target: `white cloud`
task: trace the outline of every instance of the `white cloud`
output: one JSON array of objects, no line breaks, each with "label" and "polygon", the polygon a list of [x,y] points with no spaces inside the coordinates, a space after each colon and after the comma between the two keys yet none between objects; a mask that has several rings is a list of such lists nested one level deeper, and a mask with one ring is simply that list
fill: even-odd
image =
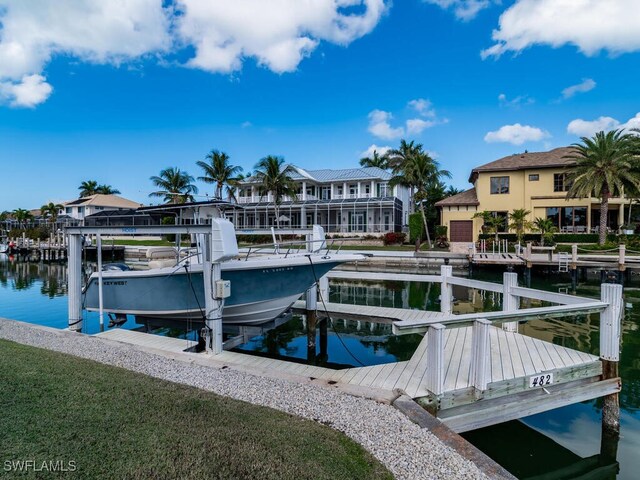
[{"label": "white cloud", "polygon": [[242,121],[241,127],[244,128],[248,128],[252,126],[252,123],[249,121],[244,121],[243,123]]},{"label": "white cloud", "polygon": [[64,0],[53,2],[45,0],[34,0],[27,2],[19,0],[0,0],[0,81],[3,100],[11,105],[32,107],[46,100],[52,89],[41,72],[55,54],[68,55],[86,62],[117,65],[149,53],[167,49],[171,42],[168,33],[168,20],[161,0],[140,0],[103,2],[87,0],[76,1]]},{"label": "white cloud", "polygon": [[612,117],[602,116],[594,120],[590,121],[579,119],[575,119],[570,122],[567,127],[567,132],[581,137],[584,136],[589,137],[593,136],[596,132],[603,131],[607,131],[620,127],[620,122]]},{"label": "white cloud", "polygon": [[508,51],[519,52],[534,45],[547,45],[557,48],[567,44],[576,46],[584,55],[591,56],[605,49],[613,55],[640,50],[640,11],[637,0],[575,0],[569,1],[547,0],[518,0],[500,16],[498,28],[493,31],[492,38],[497,43],[482,52],[482,57],[499,56]]},{"label": "white cloud", "polygon": [[586,77],[581,83],[574,85],[568,87],[562,90],[562,97],[565,99],[571,98],[578,93],[584,93],[594,89],[596,86],[596,82],[592,79]]},{"label": "white cloud", "polygon": [[575,119],[570,122],[567,127],[567,132],[581,137],[590,137],[601,131],[605,132],[616,129],[623,129],[628,131],[632,129],[640,129],[640,112],[623,124],[618,120],[612,117],[606,116],[602,116],[590,121],[582,119]]},{"label": "white cloud", "polygon": [[368,129],[370,133],[377,137],[388,140],[399,138],[404,135],[404,127],[398,127],[395,128],[391,126],[390,122],[393,117],[391,113],[376,109],[369,113],[369,125]]},{"label": "white cloud", "polygon": [[[263,0],[237,0],[206,2],[199,0],[178,0],[180,15],[176,16],[177,32],[182,40],[195,47],[195,55],[187,64],[193,67],[214,72],[232,72],[240,69],[244,58],[254,57],[259,64],[279,73],[294,71],[303,58],[308,57],[322,40],[342,45],[346,45],[372,31],[388,8],[384,0],[280,0],[276,2],[267,2]],[[358,13],[353,13],[353,7],[360,7]]]},{"label": "white cloud", "polygon": [[419,134],[426,129],[432,127],[437,122],[432,121],[424,120],[420,118],[413,118],[415,119],[410,119],[406,121],[406,130],[408,134]]},{"label": "white cloud", "polygon": [[372,158],[375,150],[378,155],[382,156],[393,148],[389,146],[379,146],[375,144],[372,144],[364,151],[359,154],[359,158]]},{"label": "white cloud", "polygon": [[492,143],[497,142],[510,143],[514,145],[521,145],[526,142],[539,141],[550,137],[549,133],[539,128],[517,123],[512,125],[505,125],[495,131],[488,132],[484,138],[485,142]]},{"label": "white cloud", "polygon": [[422,0],[426,3],[434,4],[444,9],[453,8],[455,16],[459,19],[465,21],[473,19],[477,14],[481,10],[488,7],[491,4],[490,0]]},{"label": "white cloud", "polygon": [[534,103],[534,99],[526,95],[521,95],[514,98],[510,100],[507,98],[506,94],[502,93],[498,95],[498,99],[500,106],[514,108],[519,108],[524,105],[529,105]]},{"label": "white cloud", "polygon": [[53,90],[50,84],[48,84],[43,76],[36,74],[31,75],[25,75],[20,81],[14,82],[8,81],[0,82],[0,99],[8,103],[13,107],[22,107],[33,108],[47,99]]},{"label": "white cloud", "polygon": [[408,106],[413,109],[417,112],[422,116],[427,117],[435,117],[436,115],[435,108],[434,110],[430,100],[419,98],[421,99],[415,99],[408,102]]},{"label": "white cloud", "polygon": [[160,0],[28,0],[0,0],[0,95],[3,102],[16,106],[33,106],[45,100],[52,90],[43,71],[54,56],[66,56],[82,62],[118,65],[135,62],[155,55],[161,63],[168,64],[164,56],[193,47],[193,56],[187,62],[187,66],[213,72],[232,72],[240,69],[245,58],[255,58],[258,63],[278,73],[291,71],[323,41],[346,45],[370,32],[389,8],[385,0],[282,0],[267,2],[260,0],[219,0],[212,2],[197,0],[175,0],[171,3]]}]

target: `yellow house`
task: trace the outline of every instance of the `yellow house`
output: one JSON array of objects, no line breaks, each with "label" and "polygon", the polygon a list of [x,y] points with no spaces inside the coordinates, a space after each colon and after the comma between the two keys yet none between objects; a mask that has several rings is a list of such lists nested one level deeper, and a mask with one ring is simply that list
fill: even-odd
[{"label": "yellow house", "polygon": [[[508,156],[473,169],[468,182],[474,185],[471,189],[436,203],[441,210],[442,225],[447,226],[450,242],[470,242],[476,240],[483,224],[482,218],[472,218],[476,212],[489,211],[506,218],[510,212],[516,209],[525,209],[530,211],[530,222],[539,217],[550,218],[561,232],[572,233],[594,232],[599,224],[599,214],[600,200],[596,198],[566,199],[566,193],[570,186],[566,181],[567,168],[575,162],[565,157],[573,150],[569,147],[564,147],[545,152],[528,152]],[[612,230],[617,230],[624,222],[625,203],[629,202],[622,197],[610,198],[607,225]],[[506,222],[502,231],[507,231]]]}]

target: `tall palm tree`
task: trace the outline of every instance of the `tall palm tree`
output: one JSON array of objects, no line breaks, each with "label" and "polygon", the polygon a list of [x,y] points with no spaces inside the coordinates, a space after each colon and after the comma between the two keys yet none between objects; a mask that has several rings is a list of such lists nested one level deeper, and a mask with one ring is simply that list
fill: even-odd
[{"label": "tall palm tree", "polygon": [[198,188],[193,184],[194,178],[185,171],[181,171],[178,167],[169,167],[162,170],[159,175],[150,177],[151,182],[160,190],[148,194],[152,197],[163,197],[165,203],[180,204],[195,200],[193,194],[198,194]]},{"label": "tall palm tree", "polygon": [[572,143],[573,152],[564,157],[576,161],[575,165],[569,168],[567,179],[572,184],[567,194],[567,198],[588,198],[594,196],[600,200],[599,244],[603,245],[606,240],[609,198],[614,194],[620,194],[627,189],[637,189],[640,185],[640,170],[636,168],[635,143],[634,136],[621,130],[613,130],[608,132],[600,131],[593,138],[581,137],[581,143]]},{"label": "tall palm tree", "polygon": [[13,210],[12,215],[16,221],[18,221],[20,226],[26,227],[27,222],[33,219],[33,216],[29,210],[20,208]]},{"label": "tall palm tree", "polygon": [[96,193],[106,195],[116,195],[121,193],[119,190],[114,188],[110,185],[103,184],[98,186],[95,191]]},{"label": "tall palm tree", "polygon": [[360,166],[365,167],[376,167],[385,170],[389,168],[389,158],[386,153],[381,156],[375,149],[372,155],[368,157],[361,158],[359,162]]},{"label": "tall palm tree", "polygon": [[[412,159],[423,154],[424,154],[422,144],[416,144],[413,140],[408,143],[405,139],[401,139],[399,148],[390,150],[385,154],[388,158],[388,165],[391,169],[394,176],[398,176],[403,173],[405,165]],[[410,189],[410,195],[411,199],[409,207],[409,213],[413,213],[415,210],[415,202],[413,201],[414,187],[410,185],[403,184],[404,186],[408,186]]]},{"label": "tall palm tree", "polygon": [[80,197],[85,197],[93,195],[99,192],[97,190],[99,186],[97,181],[93,180],[89,180],[87,181],[83,181],[78,188],[80,191]]},{"label": "tall palm tree", "polygon": [[463,190],[461,189],[459,189],[450,185],[446,190],[445,193],[445,199],[446,197],[450,197],[456,195],[457,195],[463,192]]},{"label": "tall palm tree", "polygon": [[226,153],[216,150],[212,150],[205,158],[209,162],[203,161],[198,161],[197,164],[204,172],[204,176],[198,177],[198,180],[208,184],[215,184],[215,198],[222,199],[223,187],[227,185],[227,193],[229,198],[235,198],[235,190],[240,182],[239,174],[243,171],[242,167],[229,164],[229,157]]},{"label": "tall palm tree", "polygon": [[263,158],[254,166],[255,172],[254,177],[259,183],[259,192],[261,196],[272,194],[274,202],[274,206],[277,228],[280,229],[280,207],[284,196],[295,197],[297,190],[297,186],[290,176],[294,168],[290,165],[284,166],[284,158],[270,155]]},{"label": "tall palm tree", "polygon": [[515,230],[517,237],[519,243],[522,243],[523,238],[525,231],[531,229],[533,225],[528,219],[528,218],[531,213],[531,211],[524,209],[514,209],[509,216],[510,219],[509,228]]},{"label": "tall palm tree", "polygon": [[[441,183],[442,178],[451,176],[450,172],[440,169],[438,162],[422,151],[422,146],[418,145],[417,150],[410,150],[410,154],[400,162],[393,166],[394,175],[389,182],[389,186],[401,185],[409,187],[414,193],[412,198],[414,203],[419,206],[420,211],[423,221],[429,247],[432,248],[432,244],[429,232],[425,206],[429,198],[429,190]],[[403,141],[407,147],[408,145],[402,139],[401,146],[401,150]],[[419,238],[416,245],[419,246]]]},{"label": "tall palm tree", "polygon": [[47,219],[51,223],[52,227],[56,222],[58,218],[59,212],[64,206],[60,204],[56,204],[52,202],[48,202],[50,203],[41,206],[40,210],[43,217]]}]

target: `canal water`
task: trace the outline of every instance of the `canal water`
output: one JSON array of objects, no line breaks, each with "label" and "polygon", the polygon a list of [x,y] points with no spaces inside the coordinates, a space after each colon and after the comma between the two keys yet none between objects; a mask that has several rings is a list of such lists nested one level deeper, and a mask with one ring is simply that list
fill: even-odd
[{"label": "canal water", "polygon": [[[633,276],[625,289],[625,316],[623,324],[623,347],[620,369],[623,385],[621,396],[621,439],[616,445],[605,444],[607,451],[617,451],[617,464],[612,462],[610,455],[600,455],[600,403],[597,399],[468,433],[465,437],[519,478],[543,478],[636,479],[640,470],[640,333],[640,278]],[[17,263],[0,254],[0,317],[9,318],[64,329],[67,323],[66,267],[59,265]],[[326,352],[318,352],[317,363],[335,368],[386,363],[409,359],[422,338],[417,335],[392,336],[390,324],[333,318],[329,326]],[[414,282],[331,280],[329,301],[366,305],[439,311],[440,285]],[[584,317],[533,321],[521,326],[525,334],[561,345],[595,354],[598,350],[598,314]],[[293,315],[291,319],[278,327],[257,335],[238,349],[261,355],[304,361],[308,358],[304,316]],[[455,286],[454,312],[461,313],[497,310],[501,309],[501,295]],[[196,339],[196,331],[186,332],[175,325],[155,326],[139,325],[131,315],[122,328],[147,330],[157,334]],[[558,292],[570,291],[569,278],[556,274],[534,276],[531,287]],[[582,279],[577,291],[578,295],[599,298],[599,274]],[[98,314],[85,312],[84,332],[89,334],[100,332]],[[473,275],[478,279],[501,282],[501,272],[482,272]]]}]

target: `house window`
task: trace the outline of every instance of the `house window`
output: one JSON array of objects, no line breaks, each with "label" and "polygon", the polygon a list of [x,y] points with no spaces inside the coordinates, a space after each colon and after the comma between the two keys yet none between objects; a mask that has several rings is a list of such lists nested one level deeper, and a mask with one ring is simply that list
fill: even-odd
[{"label": "house window", "polygon": [[509,194],[509,176],[504,176],[502,177],[490,177],[490,194]]},{"label": "house window", "polygon": [[572,182],[567,179],[567,174],[562,173],[560,174],[554,174],[554,192],[565,192],[569,190],[572,186]]},{"label": "house window", "polygon": [[502,219],[502,221],[498,226],[497,231],[500,232],[508,232],[508,211],[493,211],[489,213],[491,213],[493,217],[500,218]]},{"label": "house window", "polygon": [[321,199],[324,200],[330,200],[331,198],[331,187],[329,186],[325,186],[321,187]]},{"label": "house window", "polygon": [[539,174],[530,174],[529,177],[529,181],[539,181]]},{"label": "house window", "polygon": [[351,198],[355,198],[358,192],[358,188],[357,184],[350,184],[349,187],[349,191]]},{"label": "house window", "polygon": [[378,183],[377,186],[377,196],[380,197],[385,197],[390,196],[390,189],[387,183]]},{"label": "house window", "polygon": [[65,213],[67,214],[71,214],[72,212],[72,207],[66,207],[65,209]]}]

